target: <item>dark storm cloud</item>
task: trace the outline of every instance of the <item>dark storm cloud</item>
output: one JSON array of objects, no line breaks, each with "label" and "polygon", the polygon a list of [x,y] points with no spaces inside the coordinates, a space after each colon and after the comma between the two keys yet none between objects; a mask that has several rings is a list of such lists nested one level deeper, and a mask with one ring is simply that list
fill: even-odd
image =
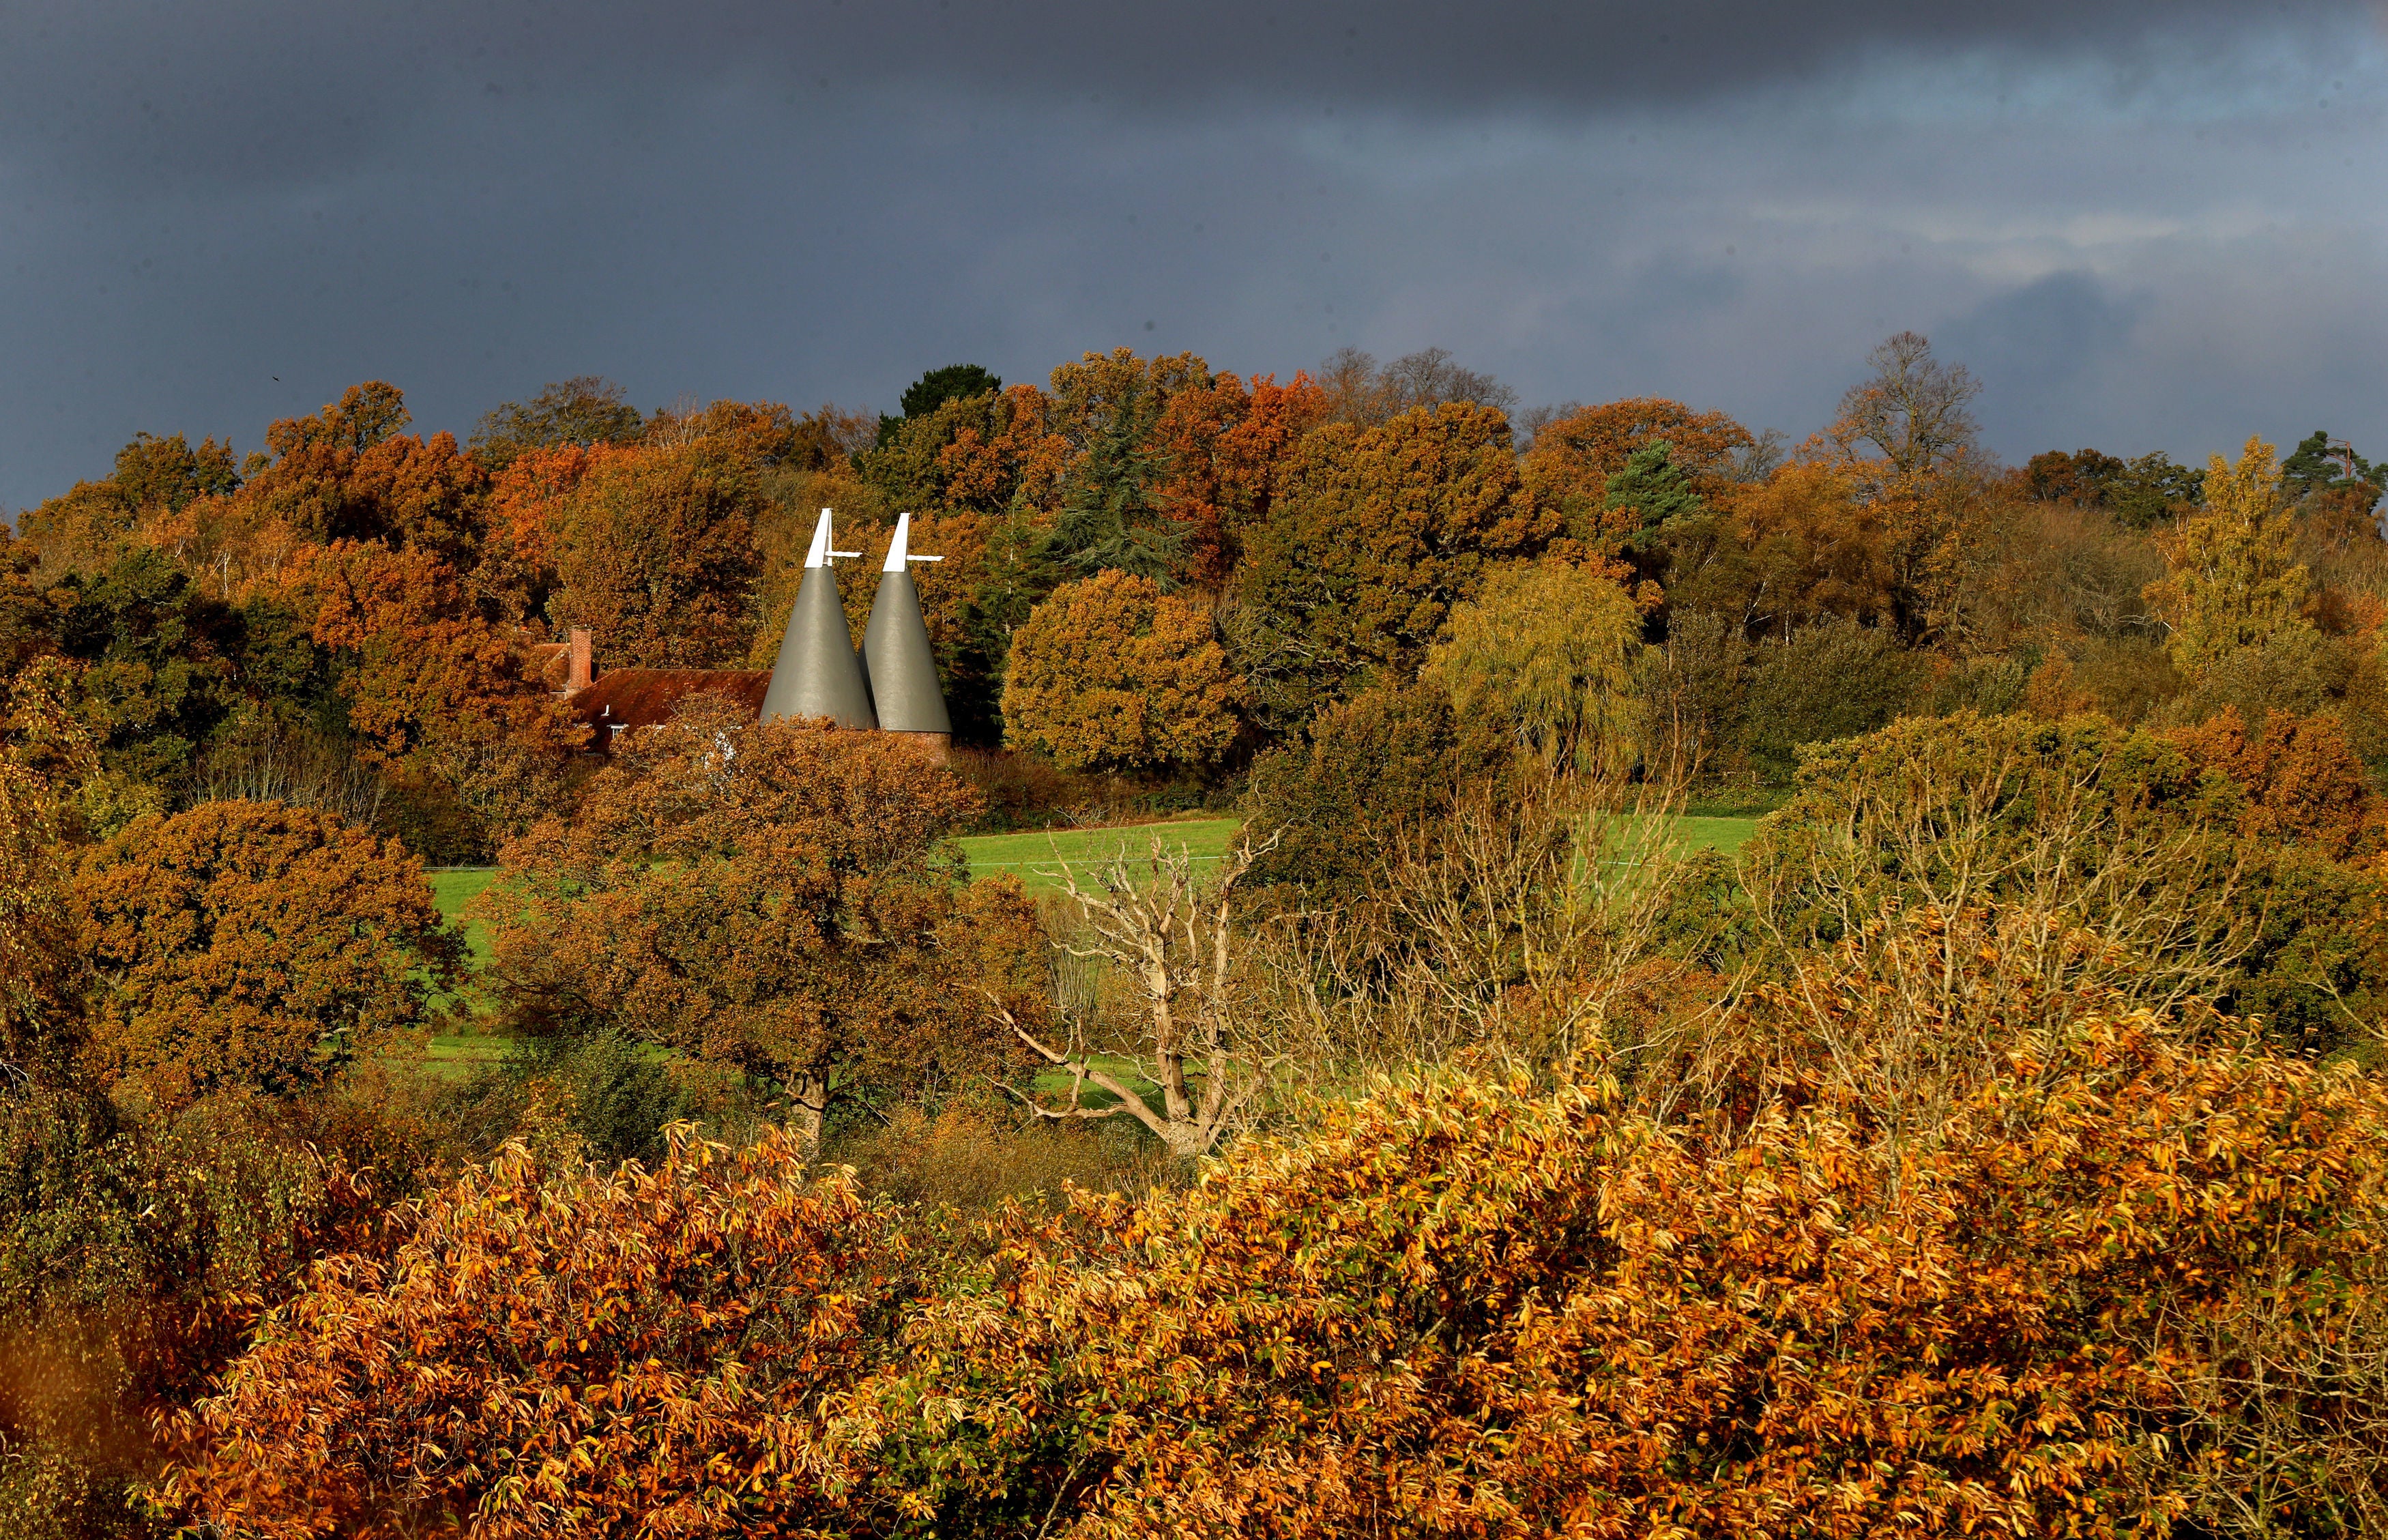
[{"label": "dark storm cloud", "polygon": [[1800,435],[1818,426],[1882,335],[1914,326],[1976,369],[1992,446],[2013,457],[2051,445],[2193,453],[2322,423],[2388,450],[2388,227],[2362,190],[2388,182],[2388,73],[2372,14],[2352,4],[1688,5],[1098,6],[466,4],[95,4],[0,6],[0,512],[97,474],[134,431],[228,435],[254,448],[271,418],[309,412],[362,378],[400,384],[422,428],[467,430],[489,406],[578,372],[612,375],[644,406],[716,396],[885,407],[921,369],[968,359],[1026,380],[1088,348],[1200,352],[1216,366],[1289,374],[1351,342],[1386,356],[1441,345],[1539,401],[1665,393]]},{"label": "dark storm cloud", "polygon": [[794,101],[862,88],[946,89],[1006,101],[1099,106],[1117,114],[1344,106],[1431,116],[1521,106],[1570,112],[1681,103],[1813,79],[1871,56],[1976,50],[2012,61],[2083,54],[2110,63],[2118,90],[2163,59],[2251,28],[2327,27],[2360,11],[2357,0],[2289,0],[2259,7],[2236,0],[2028,0],[2002,5],[1917,4],[1912,0],[1694,0],[1690,3],[1288,4],[1259,0],[1157,6],[1093,0],[1017,6],[931,0],[871,0],[796,6],[743,0],[667,6],[611,0],[345,6],[301,1],[123,5],[52,0],[11,9],[0,55],[0,153],[20,167],[131,184],[298,182],[399,152],[426,120],[507,99],[604,101],[616,134],[639,134],[688,111],[690,91],[728,76]]}]

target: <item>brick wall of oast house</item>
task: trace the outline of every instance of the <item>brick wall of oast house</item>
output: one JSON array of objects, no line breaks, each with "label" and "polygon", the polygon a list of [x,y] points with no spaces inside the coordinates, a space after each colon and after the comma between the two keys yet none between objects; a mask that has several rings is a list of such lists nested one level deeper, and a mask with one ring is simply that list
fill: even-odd
[{"label": "brick wall of oast house", "polygon": [[626,668],[609,670],[589,686],[567,696],[566,704],[577,719],[591,725],[591,749],[606,753],[617,732],[661,725],[668,720],[677,703],[689,694],[707,693],[722,695],[758,719],[770,678],[769,670],[732,670]]}]

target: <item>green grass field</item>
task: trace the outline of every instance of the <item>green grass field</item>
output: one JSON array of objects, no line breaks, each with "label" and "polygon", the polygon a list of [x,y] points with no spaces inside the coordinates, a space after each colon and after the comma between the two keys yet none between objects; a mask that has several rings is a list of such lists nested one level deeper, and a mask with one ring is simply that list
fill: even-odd
[{"label": "green grass field", "polygon": [[[1224,857],[1240,823],[1236,819],[1203,819],[1144,825],[974,836],[960,840],[973,879],[1006,872],[1017,875],[1033,894],[1060,892],[1059,879],[1049,875],[1062,860],[1082,872],[1122,849],[1133,859],[1143,855],[1156,834],[1172,846],[1186,849],[1199,865],[1214,864]],[[465,906],[487,887],[496,875],[495,869],[453,869],[429,873],[435,897],[442,915],[464,925],[469,951],[468,967],[476,973],[490,961],[489,939],[485,926],[464,916]],[[427,1067],[436,1075],[463,1076],[479,1064],[502,1059],[511,1047],[507,1038],[462,1035],[435,1037],[428,1048]],[[1732,857],[1756,830],[1757,816],[1687,816],[1679,820],[1682,848],[1711,847]],[[1043,1089],[1064,1089],[1067,1078],[1054,1074]]]},{"label": "green grass field", "polygon": [[1693,851],[1708,846],[1726,857],[1734,856],[1754,833],[1759,821],[1759,816],[1685,816],[1677,821],[1683,847]]},{"label": "green grass field", "polygon": [[[1059,881],[1045,874],[1063,861],[1082,870],[1122,849],[1132,859],[1142,856],[1155,834],[1173,846],[1186,849],[1198,864],[1213,864],[1223,858],[1239,826],[1239,821],[1226,818],[1178,821],[1157,824],[972,836],[960,840],[973,879],[1006,872],[1016,874],[1032,892],[1059,891]],[[1756,830],[1756,816],[1686,816],[1678,821],[1684,848],[1711,846],[1726,856],[1734,855]],[[443,915],[458,921],[466,904],[485,889],[496,874],[493,869],[455,869],[430,873],[435,897]],[[490,956],[487,930],[476,922],[464,922],[474,969],[486,965]]]},{"label": "green grass field", "polygon": [[1237,819],[1180,820],[1158,824],[975,836],[960,840],[973,879],[1005,873],[1017,875],[1031,893],[1061,891],[1058,875],[1048,875],[1062,861],[1082,873],[1093,865],[1122,850],[1133,860],[1145,855],[1156,834],[1170,847],[1185,849],[1199,867],[1216,863],[1224,857],[1240,822]]},{"label": "green grass field", "polygon": [[491,956],[486,926],[463,918],[464,908],[488,887],[497,872],[495,868],[440,870],[428,874],[437,905],[444,917],[464,925],[470,955],[469,966],[476,971],[486,965]]}]

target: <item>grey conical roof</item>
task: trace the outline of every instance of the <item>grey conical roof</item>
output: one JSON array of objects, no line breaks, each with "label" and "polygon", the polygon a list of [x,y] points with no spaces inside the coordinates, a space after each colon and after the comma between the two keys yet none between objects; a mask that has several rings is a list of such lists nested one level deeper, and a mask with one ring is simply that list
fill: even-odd
[{"label": "grey conical roof", "polygon": [[831,511],[822,510],[800,588],[785,630],[761,714],[763,720],[829,718],[842,728],[871,729],[877,725],[864,677],[852,643],[830,560]]},{"label": "grey conical roof", "polygon": [[908,513],[901,515],[886,558],[868,624],[863,646],[867,679],[882,730],[949,734],[952,731],[916,588],[908,571]]}]

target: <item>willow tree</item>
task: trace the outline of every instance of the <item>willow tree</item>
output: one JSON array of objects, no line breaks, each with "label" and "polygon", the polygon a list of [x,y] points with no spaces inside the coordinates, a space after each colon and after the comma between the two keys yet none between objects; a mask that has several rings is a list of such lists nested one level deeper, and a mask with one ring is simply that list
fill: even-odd
[{"label": "willow tree", "polygon": [[1452,610],[1448,637],[1430,649],[1424,677],[1449,694],[1457,714],[1500,727],[1552,761],[1588,770],[1620,772],[1630,768],[1643,736],[1645,665],[1650,651],[1642,639],[1642,617],[1631,594],[1597,570],[1553,561],[1498,569],[1487,578],[1479,597]]}]

